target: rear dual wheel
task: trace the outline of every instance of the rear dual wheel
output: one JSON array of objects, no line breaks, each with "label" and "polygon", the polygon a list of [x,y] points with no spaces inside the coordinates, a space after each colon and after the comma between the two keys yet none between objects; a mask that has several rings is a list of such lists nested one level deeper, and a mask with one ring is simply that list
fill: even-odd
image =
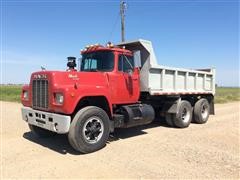
[{"label": "rear dual wheel", "polygon": [[184,100],[180,102],[178,112],[175,114],[170,114],[170,113],[166,115],[166,120],[168,125],[173,127],[184,128],[188,127],[191,122],[192,118],[192,107],[190,103],[188,101]]},{"label": "rear dual wheel", "polygon": [[204,98],[202,98],[195,103],[195,104],[193,108],[189,102],[185,100],[181,101],[179,105],[179,109],[177,113],[175,114],[169,114],[171,113],[166,114],[166,121],[168,125],[172,127],[185,128],[189,126],[191,122],[192,121],[199,124],[202,124],[207,122],[209,117],[210,110],[210,106],[208,100]]},{"label": "rear dual wheel", "polygon": [[193,122],[200,124],[206,123],[208,121],[210,110],[210,106],[208,100],[204,98],[203,98],[199,100],[195,103],[194,110],[194,117]]}]

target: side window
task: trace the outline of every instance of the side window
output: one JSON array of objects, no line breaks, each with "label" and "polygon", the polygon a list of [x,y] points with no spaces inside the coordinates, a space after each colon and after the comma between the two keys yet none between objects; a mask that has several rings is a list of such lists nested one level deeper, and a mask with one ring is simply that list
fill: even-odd
[{"label": "side window", "polygon": [[119,55],[118,64],[118,69],[119,71],[123,71],[123,55]]},{"label": "side window", "polygon": [[128,72],[128,71],[133,69],[134,66],[133,57],[129,56],[121,55],[119,55],[118,65],[118,69],[119,71]]}]

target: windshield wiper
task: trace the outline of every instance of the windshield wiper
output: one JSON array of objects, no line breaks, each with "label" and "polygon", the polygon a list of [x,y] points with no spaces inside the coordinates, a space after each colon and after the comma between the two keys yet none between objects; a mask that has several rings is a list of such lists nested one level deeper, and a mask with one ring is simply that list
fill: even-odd
[{"label": "windshield wiper", "polygon": [[99,72],[99,70],[95,69],[91,69],[88,71],[93,72]]}]

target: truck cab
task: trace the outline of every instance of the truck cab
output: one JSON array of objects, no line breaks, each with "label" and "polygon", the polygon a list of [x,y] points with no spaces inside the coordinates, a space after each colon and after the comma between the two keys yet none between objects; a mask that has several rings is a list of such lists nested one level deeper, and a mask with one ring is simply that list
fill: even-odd
[{"label": "truck cab", "polygon": [[[80,70],[76,70],[76,62],[74,62],[72,67],[69,62],[67,63],[71,66],[65,71],[42,71],[34,72],[31,76],[30,85],[24,86],[21,100],[24,106],[31,107],[35,109],[43,110],[70,115],[73,113],[78,103],[83,99],[89,97],[104,97],[110,108],[113,105],[129,104],[137,102],[140,96],[139,77],[139,68],[134,65],[133,53],[130,51],[122,48],[111,46],[105,47],[98,45],[93,45],[80,52],[82,56],[80,66]],[[73,57],[69,57],[68,61],[77,60]],[[109,108],[111,114],[112,110],[113,109]]]},{"label": "truck cab", "polygon": [[150,123],[156,118],[163,114],[169,126],[183,128],[188,127],[193,119],[198,123],[206,123],[208,119],[209,114],[214,114],[213,98],[215,91],[215,73],[213,69],[195,70],[165,67],[158,64],[150,41],[142,40],[137,40],[123,43],[116,46],[109,42],[106,46],[96,45],[87,46],[81,52],[82,59],[77,70],[76,65],[76,57],[68,57],[67,67],[67,71],[48,71],[44,70],[32,73],[29,85],[23,85],[21,99],[23,105],[22,110],[22,119],[27,122],[32,132],[41,137],[48,137],[58,134],[67,134],[69,142],[74,149],[83,153],[87,153],[95,151],[104,147],[108,139],[109,133],[114,131],[115,128],[126,128]]},{"label": "truck cab", "polygon": [[139,70],[134,64],[133,53],[130,51],[122,48],[116,47],[108,47],[108,48],[100,46],[94,46],[89,48],[82,52],[82,58],[80,72],[87,72],[90,77],[94,78],[98,78],[100,74],[106,78],[106,87],[108,90],[109,97],[112,104],[123,104],[134,103],[138,101],[140,93],[139,80]]}]

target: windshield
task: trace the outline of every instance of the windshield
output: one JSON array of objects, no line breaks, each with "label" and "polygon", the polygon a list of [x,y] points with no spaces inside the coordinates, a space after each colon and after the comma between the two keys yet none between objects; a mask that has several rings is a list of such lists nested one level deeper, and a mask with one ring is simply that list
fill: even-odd
[{"label": "windshield", "polygon": [[114,66],[114,54],[110,51],[99,51],[97,52],[96,52],[84,54],[82,56],[81,71],[93,72],[102,71],[112,71]]}]

